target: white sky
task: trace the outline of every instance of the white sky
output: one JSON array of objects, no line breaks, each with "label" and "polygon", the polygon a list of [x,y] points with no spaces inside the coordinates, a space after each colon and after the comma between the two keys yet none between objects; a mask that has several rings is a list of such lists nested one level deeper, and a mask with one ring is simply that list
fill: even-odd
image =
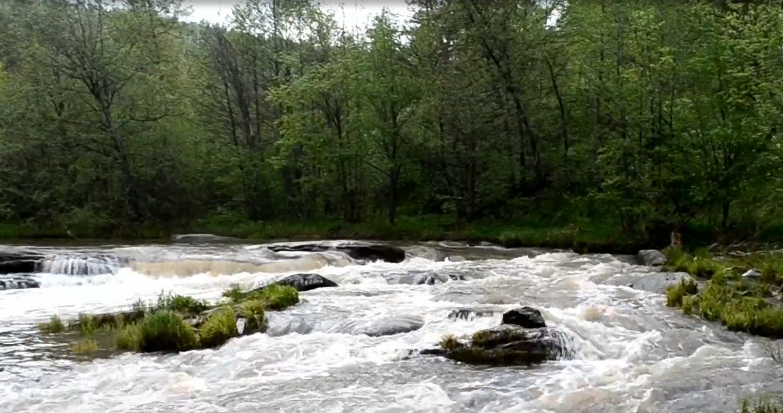
[{"label": "white sky", "polygon": [[[362,0],[320,0],[322,10],[333,12],[337,22],[347,27],[366,27],[375,15],[380,14],[384,7],[388,8],[393,13],[400,16],[403,20],[407,20],[412,14],[403,0],[390,0],[383,2],[375,0],[366,1]],[[242,0],[212,0],[208,2],[204,0],[183,0],[183,6],[193,8],[193,14],[184,20],[199,22],[205,20],[215,23],[224,22],[230,14],[233,6]]]}]

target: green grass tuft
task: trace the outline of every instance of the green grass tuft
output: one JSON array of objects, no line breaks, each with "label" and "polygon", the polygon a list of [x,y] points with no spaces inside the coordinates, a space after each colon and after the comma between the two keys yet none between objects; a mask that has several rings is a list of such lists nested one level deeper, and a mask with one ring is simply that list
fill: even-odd
[{"label": "green grass tuft", "polygon": [[461,347],[461,342],[460,344],[455,335],[451,334],[446,334],[448,335],[443,336],[439,344],[442,350],[447,351],[453,351]]},{"label": "green grass tuft", "polygon": [[199,330],[200,342],[202,347],[207,348],[218,347],[224,344],[230,339],[239,336],[236,325],[236,316],[234,311],[229,307],[225,307],[211,314],[207,320],[202,324]]},{"label": "green grass tuft", "polygon": [[95,316],[88,314],[84,313],[80,313],[78,320],[74,323],[69,325],[69,329],[78,331],[85,336],[89,336],[93,334],[95,330],[99,328],[99,324],[98,320]]},{"label": "green grass tuft", "polygon": [[264,288],[259,292],[255,294],[257,298],[263,300],[266,304],[267,308],[271,310],[282,310],[297,304],[299,301],[299,296],[298,292],[294,287],[275,284],[273,284]]},{"label": "green grass tuft", "polygon": [[258,332],[262,332],[266,331],[267,325],[265,315],[265,311],[266,303],[260,300],[250,300],[242,303],[241,310],[246,319],[245,333]]},{"label": "green grass tuft", "polygon": [[223,297],[228,299],[230,303],[238,303],[245,299],[247,294],[241,291],[240,287],[234,286],[221,293]]},{"label": "green grass tuft", "polygon": [[128,325],[118,332],[116,339],[116,346],[121,349],[145,352],[172,351],[181,351],[193,349],[198,346],[197,338],[194,329],[184,321],[180,315],[170,310],[159,310],[149,315],[139,323]]},{"label": "green grass tuft", "polygon": [[766,398],[762,398],[757,400],[752,401],[748,399],[743,400],[740,413],[783,413],[783,401]]},{"label": "green grass tuft", "polygon": [[93,339],[86,339],[73,344],[73,351],[77,354],[86,354],[96,352],[99,348],[97,342]]},{"label": "green grass tuft", "polygon": [[50,333],[52,334],[65,332],[66,328],[62,320],[56,315],[52,315],[49,322],[43,323],[38,324],[39,330],[44,333]]},{"label": "green grass tuft", "polygon": [[115,337],[115,344],[118,349],[132,351],[141,351],[141,348],[143,341],[142,331],[140,322],[138,323],[130,324],[125,326],[118,331]]},{"label": "green grass tuft", "polygon": [[209,308],[209,304],[204,301],[196,299],[192,297],[179,295],[161,293],[158,298],[156,309],[173,311],[185,315],[196,315],[204,311]]},{"label": "green grass tuft", "polygon": [[682,307],[684,297],[698,293],[698,285],[692,280],[683,279],[677,284],[669,286],[666,291],[667,299],[667,305],[671,307]]}]

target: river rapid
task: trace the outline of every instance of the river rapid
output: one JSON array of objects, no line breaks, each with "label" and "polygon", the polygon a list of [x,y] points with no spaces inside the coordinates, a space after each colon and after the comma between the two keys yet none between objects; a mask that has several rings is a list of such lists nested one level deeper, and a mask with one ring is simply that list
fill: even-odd
[{"label": "river rapid", "polygon": [[[630,257],[428,243],[405,247],[408,256],[403,263],[358,262],[339,252],[274,254],[262,245],[144,245],[54,249],[56,257],[34,276],[41,288],[0,291],[0,412],[206,412],[602,412],[737,412],[740,400],[757,392],[783,393],[783,368],[768,356],[769,341],[727,331],[722,327],[666,307],[663,292],[644,291],[611,281],[621,277],[645,276],[656,270],[636,265]],[[127,309],[137,300],[154,300],[163,290],[214,301],[233,284],[249,289],[292,273],[314,272],[340,285],[300,293],[302,303],[284,312],[270,314],[270,333],[236,338],[219,349],[191,351],[174,355],[104,354],[88,360],[70,355],[70,342],[60,342],[39,333],[35,326],[55,313],[68,320],[82,312],[97,313]],[[573,337],[573,358],[530,367],[478,367],[459,364],[439,357],[416,355],[416,350],[435,348],[444,334],[463,336],[499,324],[503,313],[522,304],[540,309],[548,325]],[[409,333],[375,337],[360,333],[366,326],[417,321],[424,326]],[[464,308],[493,311],[494,316],[464,320],[449,319],[449,312]],[[99,260],[83,258],[96,253],[104,254]]]}]

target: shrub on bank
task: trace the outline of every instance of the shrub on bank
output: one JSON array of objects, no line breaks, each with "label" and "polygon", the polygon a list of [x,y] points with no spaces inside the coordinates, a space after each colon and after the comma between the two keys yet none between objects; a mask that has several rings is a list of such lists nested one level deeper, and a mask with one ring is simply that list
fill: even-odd
[{"label": "shrub on bank", "polygon": [[683,299],[687,296],[697,294],[698,290],[697,284],[692,280],[683,279],[678,283],[668,287],[666,292],[667,298],[667,305],[671,307],[681,307],[683,304]]},{"label": "shrub on bank", "polygon": [[97,342],[93,339],[85,339],[74,344],[73,351],[77,354],[85,354],[94,352],[98,350],[98,346]]},{"label": "shrub on bank", "polygon": [[199,330],[200,343],[202,347],[207,348],[217,347],[223,345],[230,339],[239,335],[236,324],[236,316],[234,311],[229,307],[225,307],[211,314],[205,322],[201,326]]}]

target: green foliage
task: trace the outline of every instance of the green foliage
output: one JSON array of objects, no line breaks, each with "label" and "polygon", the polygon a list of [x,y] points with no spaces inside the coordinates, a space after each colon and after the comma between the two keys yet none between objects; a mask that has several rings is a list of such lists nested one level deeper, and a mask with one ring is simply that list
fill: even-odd
[{"label": "green foliage", "polygon": [[783,404],[780,400],[767,398],[754,399],[756,400],[744,399],[742,402],[740,413],[783,413]]},{"label": "green foliage", "polygon": [[684,298],[696,294],[698,291],[698,286],[693,280],[683,279],[677,284],[669,286],[666,291],[667,299],[667,305],[671,307],[682,307],[684,303]]},{"label": "green foliage", "polygon": [[266,308],[273,310],[282,310],[291,306],[296,305],[299,301],[298,291],[294,287],[276,284],[272,284],[262,289],[253,295],[258,299],[262,301],[266,304]]},{"label": "green foliage", "polygon": [[155,308],[159,310],[170,310],[185,315],[196,315],[209,308],[209,304],[204,301],[195,299],[193,297],[177,295],[169,293],[167,294],[161,293],[158,298]]},{"label": "green foliage", "polygon": [[240,288],[235,286],[226,290],[222,293],[222,297],[227,298],[230,303],[238,303],[243,300],[246,296],[246,294],[242,292]]},{"label": "green foliage", "polygon": [[95,316],[90,314],[80,313],[77,321],[68,327],[78,331],[83,335],[92,335],[95,330],[99,327],[99,323]]},{"label": "green foliage", "polygon": [[118,349],[132,351],[141,351],[143,343],[142,327],[141,322],[137,323],[131,324],[125,326],[118,331],[115,337],[115,344]]},{"label": "green foliage", "polygon": [[64,332],[66,328],[64,324],[58,316],[54,315],[50,317],[50,321],[46,323],[42,323],[38,324],[39,330],[44,333],[59,333]]},{"label": "green foliage", "polygon": [[266,303],[261,300],[249,300],[242,303],[241,310],[246,319],[245,332],[263,332],[267,329],[267,324],[265,316]]},{"label": "green foliage", "polygon": [[160,310],[148,315],[141,323],[127,326],[119,332],[116,338],[116,344],[118,348],[135,350],[143,352],[164,352],[189,350],[198,347],[198,342],[194,329],[181,318],[180,314],[167,310]]},{"label": "green foliage", "polygon": [[85,339],[74,344],[73,349],[74,353],[79,354],[86,354],[95,352],[99,349],[98,344],[94,339]]},{"label": "green foliage", "polygon": [[439,344],[442,350],[451,351],[455,350],[461,346],[461,345],[457,339],[453,334],[449,334],[443,336]]},{"label": "green foliage", "polygon": [[230,307],[224,307],[211,314],[204,323],[200,326],[199,331],[200,342],[202,347],[207,348],[219,347],[224,344],[230,339],[239,336],[236,325],[236,315]]}]

